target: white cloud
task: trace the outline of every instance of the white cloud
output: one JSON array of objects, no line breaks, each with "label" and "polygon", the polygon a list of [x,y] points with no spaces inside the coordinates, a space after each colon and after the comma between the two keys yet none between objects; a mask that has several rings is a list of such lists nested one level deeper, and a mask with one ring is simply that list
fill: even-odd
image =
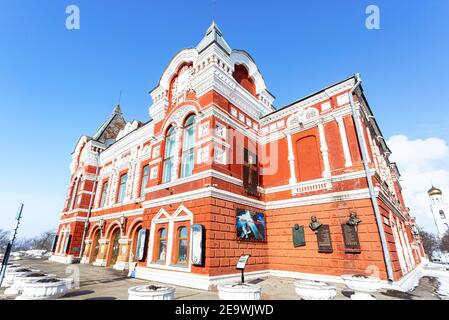
[{"label": "white cloud", "polygon": [[411,214],[416,217],[419,225],[429,231],[436,232],[436,228],[434,222],[430,209],[429,199],[427,193],[432,184],[443,191],[443,195],[448,199],[449,189],[449,147],[445,140],[433,137],[432,138],[411,140],[406,135],[396,135],[391,137],[387,142],[392,152],[390,160],[397,163],[401,176],[401,183],[406,204],[411,210]]}]

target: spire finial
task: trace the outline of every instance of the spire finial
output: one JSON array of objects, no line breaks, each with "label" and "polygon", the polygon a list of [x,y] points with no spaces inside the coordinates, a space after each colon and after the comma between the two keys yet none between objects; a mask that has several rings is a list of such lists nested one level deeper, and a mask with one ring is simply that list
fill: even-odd
[{"label": "spire finial", "polygon": [[120,104],[117,104],[113,111],[113,114],[122,114],[122,113],[121,109]]}]

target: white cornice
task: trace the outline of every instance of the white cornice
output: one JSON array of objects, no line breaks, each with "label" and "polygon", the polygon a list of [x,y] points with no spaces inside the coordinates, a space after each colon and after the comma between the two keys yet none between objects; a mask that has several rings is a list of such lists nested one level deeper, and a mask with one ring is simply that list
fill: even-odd
[{"label": "white cornice", "polygon": [[[212,187],[207,187],[187,192],[160,198],[154,200],[146,201],[142,204],[144,208],[150,208],[164,206],[170,204],[194,200],[208,197],[212,197],[245,205],[264,210],[268,210],[320,204],[331,203],[338,201],[349,201],[361,199],[370,199],[369,189],[363,189],[329,193],[318,195],[274,201],[265,202],[233,193],[228,191],[222,190]],[[375,187],[376,197],[379,193],[379,189]]]},{"label": "white cornice", "polygon": [[276,121],[294,113],[298,111],[302,108],[305,108],[327,100],[331,97],[348,90],[352,88],[354,84],[354,79],[351,78],[343,83],[333,86],[306,99],[293,104],[290,106],[275,112],[272,114],[264,118],[260,121],[261,126],[264,126],[274,121]]}]

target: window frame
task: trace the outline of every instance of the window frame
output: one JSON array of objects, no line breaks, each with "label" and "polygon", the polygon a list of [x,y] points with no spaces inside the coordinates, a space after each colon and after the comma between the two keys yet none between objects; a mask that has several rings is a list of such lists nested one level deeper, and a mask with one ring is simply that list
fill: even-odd
[{"label": "window frame", "polygon": [[[139,197],[141,198],[145,196],[145,190],[148,185],[148,183],[150,175],[150,167],[149,163],[143,163],[141,169],[142,171],[140,184]],[[148,171],[146,175],[145,176],[145,168],[148,168]],[[145,183],[145,187],[144,185]],[[146,179],[145,177],[146,176]]]},{"label": "window frame", "polygon": [[[163,162],[162,183],[167,183],[172,182],[172,178],[173,174],[172,174],[174,158],[175,158],[176,151],[174,147],[175,145],[171,148],[173,152],[167,156],[168,144],[171,140],[170,138],[174,137],[173,138],[173,143],[176,144],[176,130],[174,126],[173,125],[168,128],[165,139],[164,151]],[[165,180],[167,172],[167,163],[170,162],[171,166],[170,174],[166,177],[170,178],[167,180]]]},{"label": "window frame", "polygon": [[[188,266],[189,262],[190,237],[190,232],[189,227],[185,224],[181,224],[176,228],[176,232],[174,242],[176,245],[175,251],[173,259],[175,265],[184,266]],[[186,258],[185,262],[179,262],[180,245],[183,240],[187,241],[186,252]],[[185,237],[180,237],[181,229],[185,228],[187,232],[187,236]]]},{"label": "window frame", "polygon": [[77,178],[75,189],[75,192],[72,197],[72,202],[69,210],[73,210],[77,207],[76,206],[78,199],[78,195],[80,187],[80,185],[82,178],[82,174],[81,176]]},{"label": "window frame", "polygon": [[[195,154],[194,149],[195,151],[196,133],[197,133],[196,126],[196,119],[194,113],[188,115],[185,119],[183,130],[181,150],[180,172],[179,175],[180,178],[185,178],[191,176],[193,173],[195,162]],[[188,175],[184,174],[184,170],[186,155],[191,160],[192,170]],[[187,140],[187,136],[189,128],[192,128],[191,136],[188,137],[193,139],[193,144],[187,148],[185,148],[185,144]],[[187,122],[191,121],[191,123]]]},{"label": "window frame", "polygon": [[103,208],[106,204],[106,202],[108,191],[107,189],[109,188],[109,179],[107,179],[102,182],[101,192],[100,195],[99,208]]},{"label": "window frame", "polygon": [[[168,226],[163,225],[157,229],[157,249],[155,253],[154,261],[157,263],[161,264],[165,264],[167,260],[168,245],[168,235],[169,229],[168,231]],[[161,247],[161,241],[165,239],[165,259],[163,260],[160,259],[161,251],[160,253]],[[165,238],[161,238],[161,234],[164,229],[165,233]]]},{"label": "window frame", "polygon": [[[119,177],[118,186],[117,190],[116,203],[123,203],[124,199],[126,195],[126,185],[128,181],[128,171],[121,173]],[[125,176],[126,176],[126,180],[124,184],[124,188],[122,190],[123,178]],[[123,196],[121,200],[121,194],[123,190]]]}]

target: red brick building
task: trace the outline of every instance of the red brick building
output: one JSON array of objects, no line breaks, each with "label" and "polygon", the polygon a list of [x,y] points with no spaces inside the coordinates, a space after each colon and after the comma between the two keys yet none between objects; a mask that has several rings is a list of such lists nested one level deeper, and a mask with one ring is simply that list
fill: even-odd
[{"label": "red brick building", "polygon": [[149,110],[151,120],[126,122],[119,106],[93,136],[82,136],[72,155],[70,183],[51,260],[66,263],[78,262],[124,269],[135,266],[136,277],[206,289],[221,282],[239,279],[235,265],[240,255],[251,254],[246,271],[249,278],[271,275],[338,281],[341,274],[373,274],[396,282],[412,274],[425,256],[413,220],[402,198],[398,169],[389,159],[390,152],[365,97],[357,74],[279,109],[273,107],[274,96],[269,92],[259,69],[247,51],[230,49],[214,22],[196,48],[179,51],[164,71],[157,86],[150,93],[153,103]]}]

